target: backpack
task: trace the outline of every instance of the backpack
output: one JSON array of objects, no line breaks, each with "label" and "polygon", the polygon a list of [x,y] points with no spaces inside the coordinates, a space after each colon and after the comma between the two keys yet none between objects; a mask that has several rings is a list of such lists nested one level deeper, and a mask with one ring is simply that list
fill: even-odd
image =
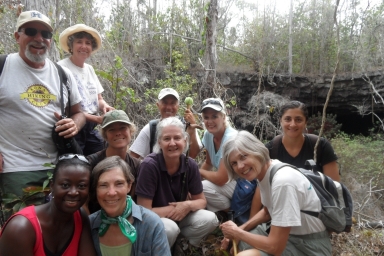
[{"label": "backpack", "polygon": [[153,151],[153,148],[155,144],[156,130],[158,122],[159,124],[160,119],[154,119],[149,122],[150,134],[150,153],[154,152]]},{"label": "backpack", "polygon": [[5,63],[6,59],[8,55],[4,54],[1,54],[0,57],[0,76],[1,76]]},{"label": "backpack", "polygon": [[236,224],[241,225],[248,221],[250,216],[250,211],[253,199],[257,185],[257,180],[249,181],[245,179],[241,178],[237,179],[235,188],[232,196],[230,209],[233,211],[233,219]]},{"label": "backpack", "polygon": [[[334,181],[329,177],[315,170],[309,170],[297,167],[284,163],[278,163],[272,167],[269,180],[271,185],[273,178],[277,171],[283,167],[288,166],[300,172],[309,180],[316,192],[316,193],[320,200],[321,204],[321,211],[317,212],[302,210],[300,211],[304,213],[320,219],[328,230],[329,231],[338,233],[343,232],[350,232],[352,224],[353,204],[352,196],[346,187],[341,183]],[[312,160],[306,160],[306,166],[314,166],[315,162]]]}]

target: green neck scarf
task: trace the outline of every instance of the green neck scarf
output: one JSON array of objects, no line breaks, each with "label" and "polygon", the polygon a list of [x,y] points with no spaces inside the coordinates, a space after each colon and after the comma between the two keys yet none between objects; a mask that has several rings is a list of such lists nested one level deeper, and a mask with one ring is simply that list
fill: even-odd
[{"label": "green neck scarf", "polygon": [[122,233],[130,240],[132,244],[136,241],[137,237],[137,235],[135,227],[128,221],[128,217],[129,217],[132,211],[132,200],[130,196],[127,196],[126,201],[126,206],[121,216],[115,217],[108,217],[104,210],[102,208],[101,211],[101,222],[102,222],[99,229],[99,236],[103,236],[106,232],[111,224],[118,223],[119,226]]}]

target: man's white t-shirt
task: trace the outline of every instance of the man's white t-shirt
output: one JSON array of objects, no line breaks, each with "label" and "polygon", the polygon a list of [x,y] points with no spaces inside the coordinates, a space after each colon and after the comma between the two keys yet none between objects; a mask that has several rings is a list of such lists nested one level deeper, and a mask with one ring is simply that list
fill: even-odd
[{"label": "man's white t-shirt", "polygon": [[[3,172],[12,172],[41,170],[51,168],[42,166],[46,163],[52,163],[56,161],[57,155],[57,150],[52,140],[51,135],[52,129],[54,125],[58,120],[54,117],[54,112],[61,114],[60,103],[60,81],[57,69],[51,60],[46,59],[44,68],[39,69],[35,69],[27,65],[18,53],[8,54],[0,80],[0,151],[3,155],[4,161]],[[71,72],[65,66],[64,69],[68,78],[68,85],[71,90],[71,105],[79,103],[81,99],[78,90]],[[63,89],[65,106],[67,105],[68,93],[65,87]]]},{"label": "man's white t-shirt", "polygon": [[268,208],[272,221],[271,220],[272,225],[282,227],[291,227],[290,234],[302,235],[320,232],[326,229],[321,220],[317,218],[301,212],[299,210],[317,211],[321,211],[321,203],[314,189],[308,179],[301,173],[297,170],[287,167],[282,168],[275,174],[271,187],[269,179],[271,167],[281,161],[276,160],[272,160],[271,165],[267,171],[262,181],[259,182],[262,204]]}]

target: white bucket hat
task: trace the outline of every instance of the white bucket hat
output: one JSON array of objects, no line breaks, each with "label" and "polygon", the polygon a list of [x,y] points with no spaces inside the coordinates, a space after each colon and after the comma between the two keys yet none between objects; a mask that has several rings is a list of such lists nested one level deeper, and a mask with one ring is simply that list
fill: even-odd
[{"label": "white bucket hat", "polygon": [[95,49],[93,49],[92,54],[99,50],[101,48],[102,42],[101,36],[97,30],[84,24],[76,24],[66,29],[60,34],[59,39],[60,46],[64,51],[69,53],[68,41],[68,37],[73,34],[80,32],[86,32],[90,34],[96,41],[97,45]]}]

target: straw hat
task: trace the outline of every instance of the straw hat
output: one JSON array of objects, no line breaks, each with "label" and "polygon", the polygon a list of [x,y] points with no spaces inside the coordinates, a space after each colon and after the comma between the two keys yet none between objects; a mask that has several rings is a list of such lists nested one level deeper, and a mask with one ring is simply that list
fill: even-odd
[{"label": "straw hat", "polygon": [[75,33],[82,32],[86,32],[93,36],[94,39],[96,40],[97,46],[92,52],[92,54],[99,50],[101,48],[102,40],[100,35],[98,31],[95,29],[84,24],[76,24],[66,29],[60,34],[59,39],[60,46],[64,51],[69,53],[69,48],[67,43],[68,41],[68,37],[73,34]]}]

